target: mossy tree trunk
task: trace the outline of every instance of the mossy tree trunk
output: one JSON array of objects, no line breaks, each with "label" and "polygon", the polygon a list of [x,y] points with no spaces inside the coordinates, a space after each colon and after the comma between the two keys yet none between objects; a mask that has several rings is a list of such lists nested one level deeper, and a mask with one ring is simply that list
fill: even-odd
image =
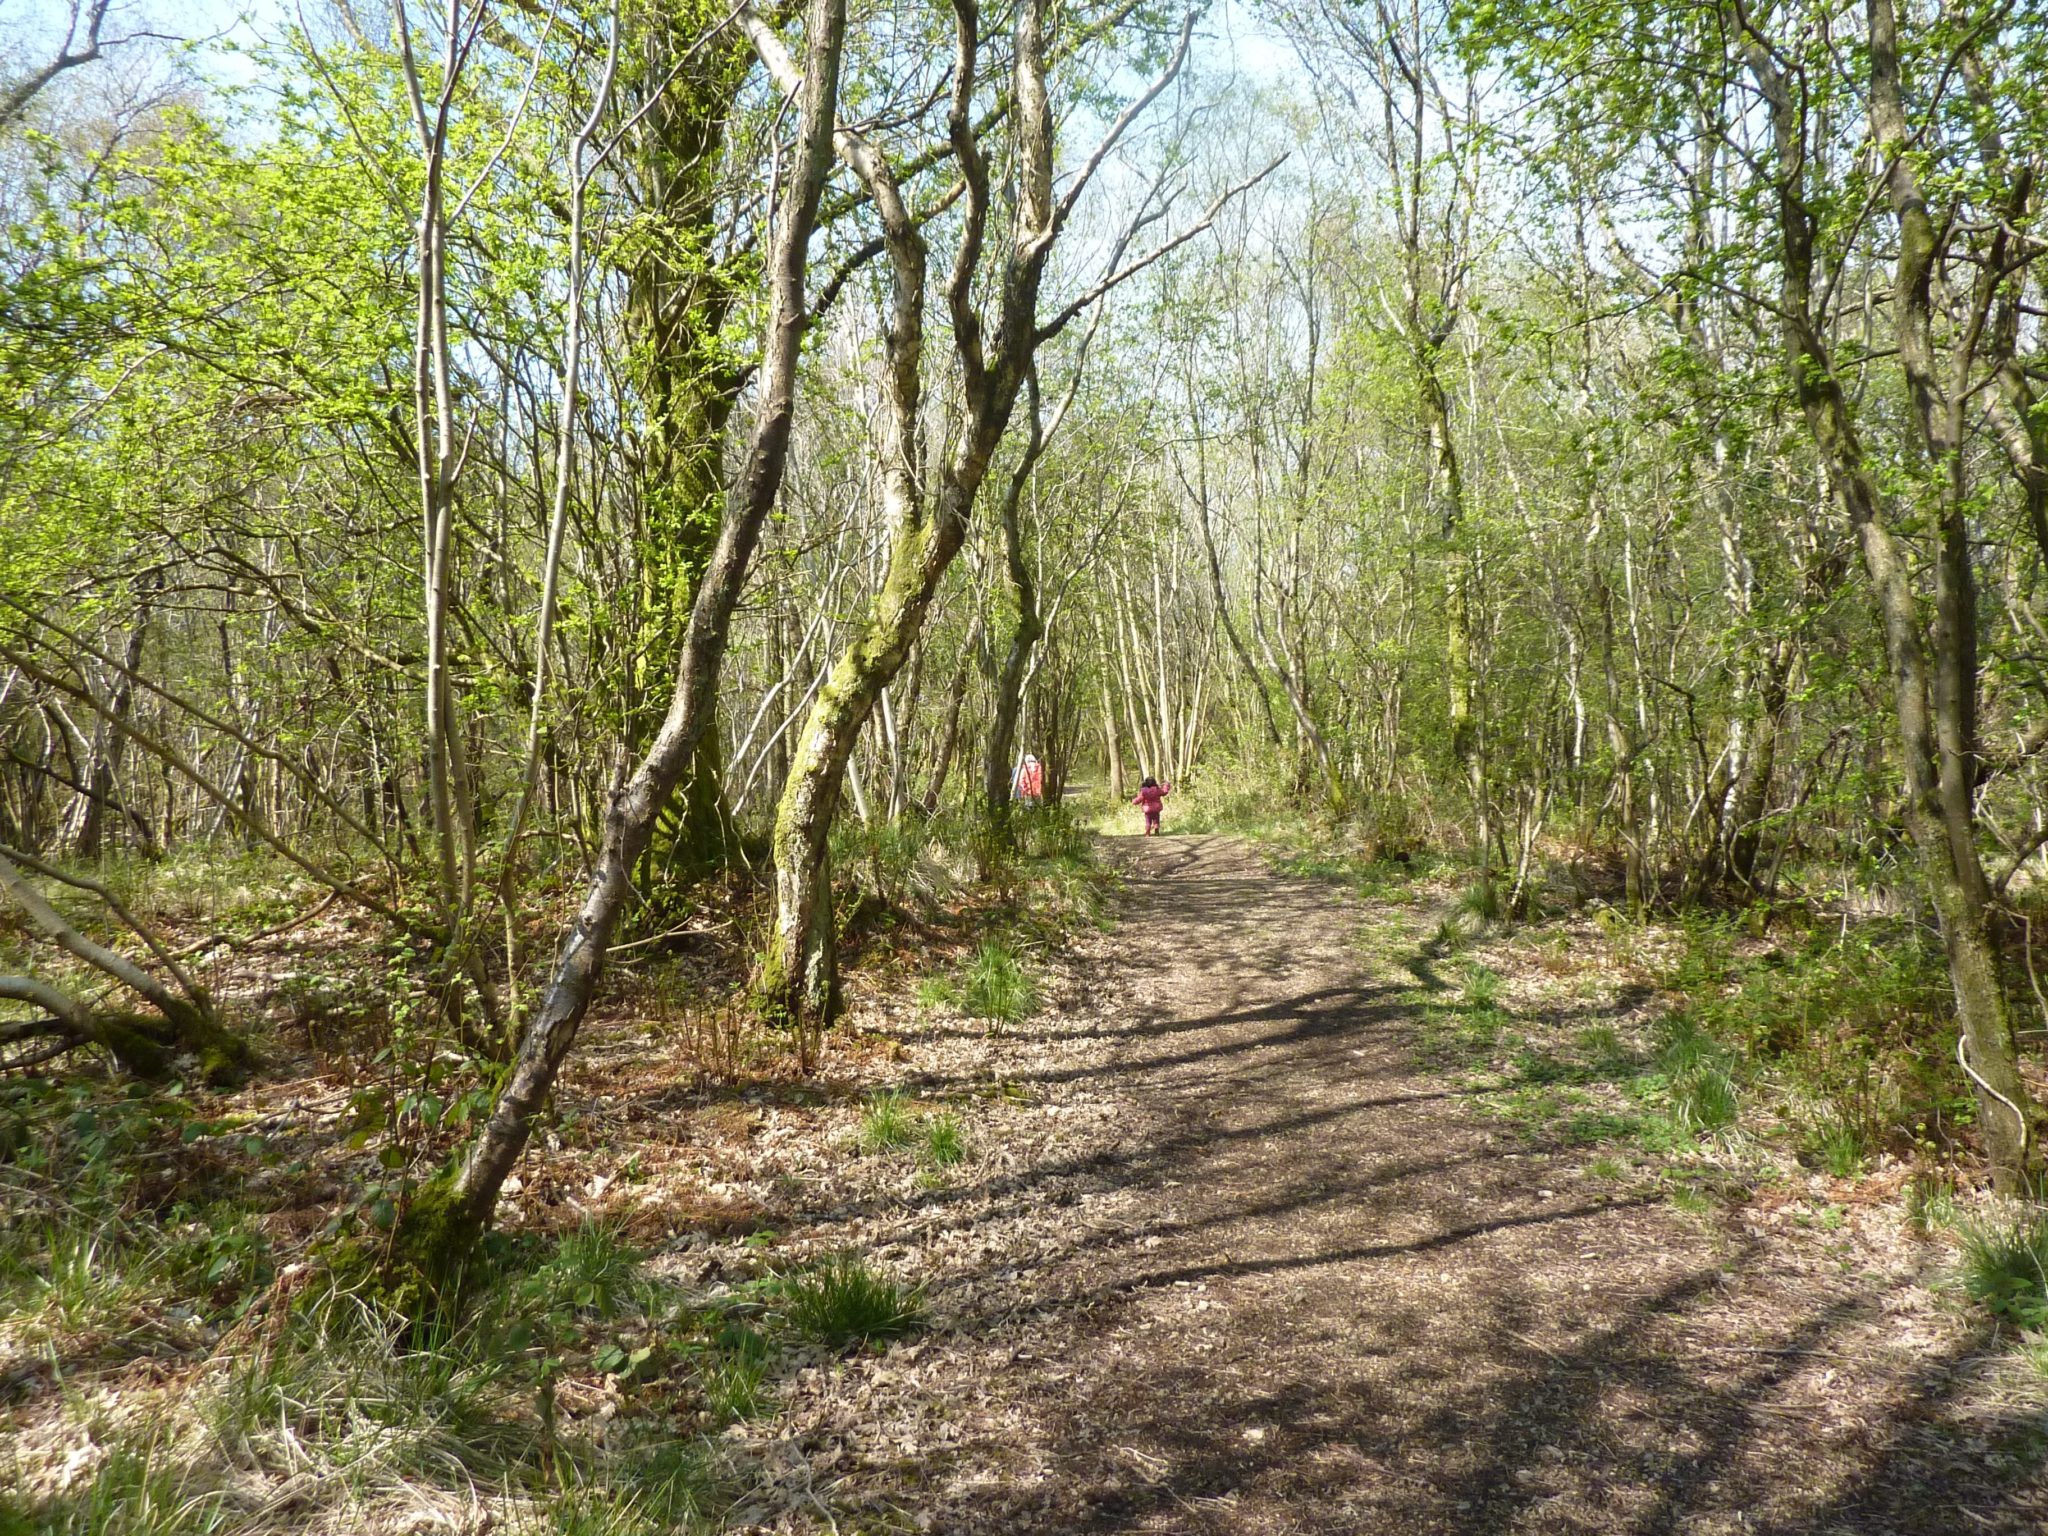
[{"label": "mossy tree trunk", "polygon": [[995,863],[1013,843],[1011,776],[1024,693],[1034,650],[1046,632],[1036,582],[1025,553],[1022,526],[1022,496],[1045,447],[1035,375],[1030,381],[1029,437],[1005,489],[1000,516],[1008,590],[1015,612],[1009,643],[996,677],[995,699],[985,757],[983,786],[985,833],[976,851],[980,879],[991,879]]},{"label": "mossy tree trunk", "polygon": [[[659,5],[644,0],[634,69],[624,82],[623,107],[632,119],[624,171],[637,216],[625,241],[628,363],[646,414],[636,453],[639,513],[636,543],[639,623],[632,647],[624,746],[637,755],[657,730],[694,597],[717,538],[722,507],[725,432],[746,375],[722,340],[739,289],[720,251],[719,199],[728,112],[753,59],[737,30],[717,31],[727,9],[695,0]],[[685,878],[722,865],[729,855],[731,826],[724,799],[722,740],[715,721],[705,726],[675,804],[658,827],[649,857],[663,875]]]},{"label": "mossy tree trunk", "polygon": [[886,573],[857,636],[836,662],[799,735],[773,837],[777,870],[776,925],[754,981],[757,1008],[804,1038],[832,1016],[837,1001],[826,852],[849,757],[881,690],[903,665],[941,580],[964,541],[971,512],[1039,348],[1093,302],[1088,296],[1041,324],[1037,303],[1046,260],[1066,218],[1102,160],[1140,110],[1180,71],[1191,32],[1187,25],[1165,73],[1113,122],[1101,146],[1056,202],[1053,196],[1054,129],[1046,81],[1046,0],[1024,0],[1015,12],[1010,85],[1014,200],[1007,246],[988,288],[997,296],[992,334],[975,303],[990,208],[989,169],[973,119],[981,49],[979,8],[969,0],[955,4],[956,58],[948,116],[949,145],[965,192],[952,268],[945,287],[960,394],[949,455],[937,466],[925,463],[922,419],[928,250],[886,154],[855,130],[841,129],[835,147],[863,185],[881,223],[892,276],[884,330],[880,458],[883,508],[892,534]]},{"label": "mossy tree trunk", "polygon": [[776,71],[776,79],[799,103],[798,141],[782,186],[766,268],[768,307],[759,374],[759,401],[746,450],[684,632],[669,709],[645,756],[608,808],[595,872],[541,1005],[530,1018],[490,1114],[450,1172],[414,1193],[392,1234],[386,1257],[401,1278],[437,1287],[459,1273],[495,1209],[499,1191],[523,1151],[592,1000],[632,887],[632,875],[713,714],[731,623],[762,528],[779,492],[787,463],[801,343],[809,318],[805,295],[807,255],[829,166],[845,24],[844,0],[810,0],[805,17],[807,56],[803,73]]},{"label": "mossy tree trunk", "polygon": [[[1849,403],[1814,311],[1815,250],[1820,224],[1804,193],[1809,156],[1798,85],[1760,35],[1745,40],[1744,59],[1769,108],[1778,177],[1776,207],[1782,250],[1779,309],[1786,367],[1839,504],[1856,536],[1879,621],[1898,728],[1907,832],[1941,927],[1965,1054],[1995,1181],[2008,1191],[2026,1187],[2034,1177],[2038,1112],[2020,1075],[2010,1007],[1988,921],[1987,888],[1975,835],[1973,802],[1975,673],[1973,601],[1961,487],[1950,479],[1939,518],[1931,631],[1886,502],[1863,453]],[[1888,0],[1871,0],[1872,127],[1894,161],[1888,181],[1901,229],[1893,299],[1895,334],[1923,439],[1938,474],[1960,474],[1961,455],[1945,437],[1956,421],[1933,378],[1928,291],[1936,252],[1936,225],[1913,178],[1898,96],[1896,25]]]}]

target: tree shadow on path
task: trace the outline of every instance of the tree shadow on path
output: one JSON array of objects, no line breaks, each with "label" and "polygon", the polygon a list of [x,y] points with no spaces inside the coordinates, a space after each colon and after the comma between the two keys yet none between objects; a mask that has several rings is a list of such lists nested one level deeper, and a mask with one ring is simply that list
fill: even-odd
[{"label": "tree shadow on path", "polygon": [[[1120,1215],[1038,1319],[1036,1340],[1000,1382],[1032,1426],[1034,1476],[954,1487],[939,1505],[906,1497],[936,1529],[964,1533],[1889,1532],[2037,1531],[2048,1508],[2023,1459],[1997,1448],[2028,1429],[2019,1411],[1989,1420],[1965,1399],[1983,1341],[1964,1337],[1940,1346],[1893,1337],[1892,1308],[1919,1277],[1779,1273],[1761,1245],[1683,1220],[1651,1197],[1605,1198],[1569,1157],[1528,1151],[1416,1066],[1418,1023],[1397,985],[1365,973],[1348,913],[1328,885],[1276,876],[1228,839],[1162,837],[1132,850],[1126,929],[1139,929],[1112,1078],[1152,1112],[1127,1145],[1087,1166],[1094,1187],[1115,1192]],[[1064,1170],[1040,1170],[1005,1193],[1029,1201]]]}]

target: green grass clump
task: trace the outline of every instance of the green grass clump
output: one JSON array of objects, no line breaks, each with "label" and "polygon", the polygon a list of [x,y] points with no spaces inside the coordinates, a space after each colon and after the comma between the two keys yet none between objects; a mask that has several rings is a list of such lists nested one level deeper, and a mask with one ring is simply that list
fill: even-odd
[{"label": "green grass clump", "polygon": [[1433,1065],[1444,1067],[1478,1067],[1490,1062],[1501,1041],[1508,1022],[1507,1016],[1497,1009],[1427,1008],[1423,1012],[1420,1044],[1422,1057]]},{"label": "green grass clump", "polygon": [[1021,1022],[1037,1010],[1038,988],[1014,952],[998,941],[984,941],[961,978],[960,1005],[971,1016],[1010,1026]]},{"label": "green grass clump", "polygon": [[90,1478],[74,1493],[56,1500],[39,1511],[40,1519],[6,1523],[7,1510],[0,1510],[0,1532],[37,1532],[41,1536],[203,1536],[229,1527],[234,1506],[222,1491],[205,1486],[189,1469],[178,1464],[157,1444],[114,1444]]},{"label": "green grass clump", "polygon": [[1733,1125],[1740,1107],[1732,1061],[1718,1042],[1703,1032],[1690,1016],[1679,1012],[1663,1023],[1665,1039],[1657,1064],[1666,1084],[1668,1117],[1674,1133],[1695,1138]]},{"label": "green grass clump", "polygon": [[780,1309],[789,1326],[803,1336],[838,1351],[904,1335],[922,1325],[924,1312],[921,1291],[903,1287],[873,1272],[859,1256],[841,1253],[812,1268],[782,1276],[777,1286]]},{"label": "green grass clump", "polygon": [[1463,999],[1468,1005],[1477,1008],[1491,1008],[1497,1006],[1500,996],[1502,979],[1499,973],[1484,965],[1475,962],[1466,967],[1462,982]]},{"label": "green grass clump", "polygon": [[2028,1210],[2002,1217],[1981,1219],[1961,1225],[1961,1285],[1966,1294],[1998,1319],[2035,1331],[2048,1327],[2048,1212]]},{"label": "green grass clump", "polygon": [[918,1137],[918,1120],[905,1096],[898,1091],[872,1096],[863,1109],[857,1137],[858,1146],[862,1153],[872,1155],[912,1144]]},{"label": "green grass clump", "polygon": [[1039,1000],[1037,985],[1014,950],[999,940],[985,940],[958,977],[930,976],[919,983],[918,1000],[923,1007],[954,1007],[969,1016],[1001,1025],[1014,1025],[1029,1017],[1037,1008]]},{"label": "green grass clump", "polygon": [[1861,1174],[1871,1149],[1869,1136],[1863,1123],[1856,1117],[1836,1111],[1828,1113],[1807,1129],[1802,1148],[1830,1174],[1839,1178],[1852,1178]]},{"label": "green grass clump", "polygon": [[1637,1059],[1613,1027],[1604,1024],[1585,1027],[1576,1033],[1574,1046],[1586,1061],[1592,1074],[1602,1078],[1614,1078],[1629,1075],[1639,1066]]},{"label": "green grass clump", "polygon": [[1675,1123],[1695,1136],[1722,1129],[1734,1123],[1739,1111],[1739,1099],[1733,1079],[1727,1070],[1716,1064],[1702,1063],[1674,1078],[1671,1085],[1671,1110]]},{"label": "green grass clump", "polygon": [[1953,1229],[1960,1222],[1953,1183],[1945,1176],[1936,1172],[1924,1170],[1915,1174],[1906,1191],[1906,1220],[1909,1231],[1923,1238],[1932,1236],[1935,1232]]},{"label": "green grass clump", "polygon": [[542,1266],[536,1277],[541,1298],[548,1304],[569,1307],[601,1317],[615,1317],[639,1299],[642,1291],[639,1270],[640,1256],[621,1241],[617,1234],[597,1225],[588,1223],[562,1238],[555,1254]]},{"label": "green grass clump", "polygon": [[1674,1209],[1686,1215],[1703,1218],[1712,1214],[1716,1208],[1713,1198],[1707,1191],[1690,1184],[1679,1184],[1668,1190],[1668,1199]]},{"label": "green grass clump", "polygon": [[1456,910],[1482,925],[1496,923],[1505,913],[1505,897],[1497,880],[1490,873],[1481,873],[1461,893],[1456,902]]},{"label": "green grass clump", "polygon": [[698,1380],[714,1422],[725,1423],[758,1417],[767,1406],[767,1371],[774,1350],[765,1333],[743,1321],[730,1318],[712,1335],[699,1366]]},{"label": "green grass clump", "polygon": [[1028,857],[1076,867],[1087,863],[1091,856],[1090,832],[1081,820],[1065,806],[1049,804],[1023,813],[1016,823],[1018,841]]},{"label": "green grass clump", "polygon": [[930,1117],[925,1123],[925,1155],[929,1163],[935,1167],[950,1167],[960,1162],[965,1156],[964,1136],[958,1116],[951,1113],[942,1113]]},{"label": "green grass clump", "polygon": [[1569,1114],[1554,1131],[1558,1139],[1569,1146],[1590,1147],[1611,1143],[1638,1134],[1641,1122],[1637,1115],[1594,1109],[1585,1109]]}]

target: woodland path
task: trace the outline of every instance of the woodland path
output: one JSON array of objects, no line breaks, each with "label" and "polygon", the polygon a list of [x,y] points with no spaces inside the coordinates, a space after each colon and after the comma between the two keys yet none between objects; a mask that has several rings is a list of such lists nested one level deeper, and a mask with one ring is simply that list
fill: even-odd
[{"label": "woodland path", "polygon": [[878,1501],[930,1529],[963,1533],[1884,1532],[2041,1529],[2042,1505],[2018,1464],[1949,1413],[1971,1361],[1903,1328],[1893,1314],[1925,1273],[1783,1273],[1736,1222],[1699,1221],[1581,1170],[1586,1153],[1537,1148],[1416,1062],[1420,989],[1439,984],[1422,954],[1436,915],[1416,907],[1367,911],[1338,884],[1277,875],[1256,852],[1227,837],[1166,837],[1107,845],[1128,879],[1096,1013],[1108,1028],[1107,1081],[1123,1105],[1121,1146],[1095,1160],[1091,1235],[1046,1281],[1063,1299],[1040,1309],[1000,1363],[951,1380],[943,1358],[919,1372],[940,1414],[982,1404],[991,1433],[898,1476]]}]

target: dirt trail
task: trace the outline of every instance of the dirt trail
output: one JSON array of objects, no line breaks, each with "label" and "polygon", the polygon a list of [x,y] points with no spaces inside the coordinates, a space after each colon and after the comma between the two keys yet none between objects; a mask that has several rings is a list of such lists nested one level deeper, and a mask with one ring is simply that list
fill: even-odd
[{"label": "dirt trail", "polygon": [[[1255,852],[1223,837],[1171,837],[1113,845],[1129,879],[1104,994],[1094,1000],[1108,1060],[1088,1068],[1120,1103],[1121,1144],[1085,1169],[1087,1241],[1029,1279],[1040,1304],[1021,1324],[934,1340],[916,1373],[926,1411],[988,1426],[948,1453],[899,1464],[877,1504],[944,1532],[1894,1532],[2040,1529],[2041,1504],[2014,1460],[1949,1412],[1973,1364],[1942,1332],[1901,1320],[1923,1274],[1781,1272],[1734,1223],[1700,1223],[1580,1170],[1586,1154],[1537,1150],[1416,1064],[1418,958],[1433,915],[1403,908],[1377,914],[1374,944],[1361,945],[1359,904],[1328,883],[1277,876]],[[1074,1200],[1072,1180],[1044,1186],[1060,1204]]]}]

